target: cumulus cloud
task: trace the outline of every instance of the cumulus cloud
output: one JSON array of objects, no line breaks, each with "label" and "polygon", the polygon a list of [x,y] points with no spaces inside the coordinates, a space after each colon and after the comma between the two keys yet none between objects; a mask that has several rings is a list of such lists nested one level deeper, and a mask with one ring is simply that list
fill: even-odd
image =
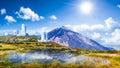
[{"label": "cumulus cloud", "polygon": [[113,31],[112,34],[112,42],[120,42],[120,29],[115,29],[114,33]]},{"label": "cumulus cloud", "polygon": [[47,27],[42,27],[38,29],[33,30],[35,29],[31,30],[26,31],[31,35],[38,33],[48,32],[52,30]]},{"label": "cumulus cloud", "polygon": [[35,21],[39,21],[40,19],[44,19],[44,17],[42,16],[40,16],[29,8],[27,8],[21,7],[19,11],[15,13],[19,16],[17,17],[27,20]]},{"label": "cumulus cloud", "polygon": [[111,17],[110,17],[106,19],[105,22],[107,28],[110,29],[114,28],[119,27],[119,23],[116,21]]},{"label": "cumulus cloud", "polygon": [[89,31],[102,30],[108,29],[119,28],[120,26],[120,24],[111,17],[107,18],[105,21],[105,25],[101,24],[96,24],[90,25],[86,24],[76,25],[64,25],[67,27],[74,30],[75,31],[79,32],[80,31]]},{"label": "cumulus cloud", "polygon": [[101,37],[101,34],[96,32],[95,32],[91,35],[93,39],[96,39]]},{"label": "cumulus cloud", "polygon": [[38,17],[42,20],[46,18],[42,16]]},{"label": "cumulus cloud", "polygon": [[96,24],[90,25],[86,24],[76,25],[64,25],[67,27],[72,30],[77,31],[75,32],[79,32],[87,36],[87,37],[91,37],[92,39],[97,40],[103,43],[120,43],[120,26],[119,22],[118,22],[111,17],[108,17],[105,21],[104,19],[105,24],[104,25],[102,24]]},{"label": "cumulus cloud", "polygon": [[16,22],[16,20],[11,16],[7,16],[9,15],[5,16],[5,20],[7,20],[9,22]]},{"label": "cumulus cloud", "polygon": [[49,18],[53,20],[57,20],[57,17],[55,15],[51,15]]},{"label": "cumulus cloud", "polygon": [[3,14],[1,15],[6,14],[6,8],[5,10],[4,8],[0,10],[0,13]]},{"label": "cumulus cloud", "polygon": [[114,32],[111,33],[111,37],[105,37],[101,39],[104,41],[106,42],[104,43],[120,43],[120,29],[115,29]]},{"label": "cumulus cloud", "polygon": [[100,24],[90,25],[86,24],[82,24],[80,25],[64,25],[67,27],[77,32],[82,31],[91,31],[104,29],[104,25]]},{"label": "cumulus cloud", "polygon": [[118,4],[117,7],[120,8],[120,4]]}]

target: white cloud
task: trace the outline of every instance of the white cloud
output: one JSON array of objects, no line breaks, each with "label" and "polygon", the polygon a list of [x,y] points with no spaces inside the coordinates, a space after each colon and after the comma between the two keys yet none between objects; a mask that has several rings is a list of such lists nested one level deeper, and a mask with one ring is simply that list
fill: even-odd
[{"label": "white cloud", "polygon": [[73,27],[71,25],[67,24],[68,25],[64,25],[64,26],[70,28],[68,27]]},{"label": "white cloud", "polygon": [[44,17],[42,16],[40,16],[29,8],[27,8],[21,7],[19,11],[15,13],[19,16],[18,17],[26,20],[39,21],[40,19],[44,19]]},{"label": "white cloud", "polygon": [[106,19],[105,22],[107,28],[110,29],[111,29],[115,27],[119,27],[119,26],[118,22],[113,19],[114,18],[110,17]]},{"label": "white cloud", "polygon": [[82,25],[64,25],[67,27],[77,32],[82,31],[89,31],[100,30],[104,29],[104,25],[100,24],[90,25],[84,24],[80,24]]},{"label": "white cloud", "polygon": [[112,34],[112,42],[120,42],[120,29],[115,29],[114,33],[113,31]]},{"label": "white cloud", "polygon": [[108,35],[107,31],[105,34],[106,35]]},{"label": "white cloud", "polygon": [[104,25],[100,24],[95,24],[97,25],[92,25],[91,28],[93,30],[100,29],[104,29]]},{"label": "white cloud", "polygon": [[46,18],[42,16],[38,17],[42,20]]},{"label": "white cloud", "polygon": [[48,32],[49,31],[48,27],[43,27],[38,31],[41,32]]},{"label": "white cloud", "polygon": [[117,7],[120,8],[120,4],[118,4]]},{"label": "white cloud", "polygon": [[101,37],[101,34],[96,32],[95,32],[91,35],[93,39],[96,39]]},{"label": "white cloud", "polygon": [[57,17],[55,15],[51,15],[49,18],[53,20],[57,20]]},{"label": "white cloud", "polygon": [[5,10],[4,8],[0,10],[0,13],[3,14],[1,15],[6,14],[6,8]]},{"label": "white cloud", "polygon": [[120,43],[120,29],[115,29],[115,31],[111,33],[111,36],[109,37],[105,37],[101,39],[104,41],[106,42],[104,43]]},{"label": "white cloud", "polygon": [[16,20],[11,16],[7,16],[9,15],[5,16],[5,20],[7,20],[9,22],[16,22]]},{"label": "white cloud", "polygon": [[34,30],[35,29],[26,31],[31,35],[35,34],[37,31],[39,33],[48,32],[52,30],[54,30],[47,27],[41,27],[41,28]]},{"label": "white cloud", "polygon": [[[86,24],[76,25],[65,25],[65,26],[74,31],[79,32],[87,36],[88,37],[92,37],[90,38],[100,41],[98,42],[107,43],[120,43],[120,24],[111,17],[107,18],[105,21],[104,19],[105,23],[104,25],[102,24],[96,24],[90,25]],[[114,30],[114,32],[110,32],[113,31]]]}]

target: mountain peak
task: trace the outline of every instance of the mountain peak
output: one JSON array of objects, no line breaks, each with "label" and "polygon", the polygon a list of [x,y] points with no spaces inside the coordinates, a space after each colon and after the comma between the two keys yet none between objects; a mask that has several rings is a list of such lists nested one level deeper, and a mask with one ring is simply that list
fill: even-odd
[{"label": "mountain peak", "polygon": [[53,30],[48,33],[48,39],[53,42],[57,43],[61,45],[66,46],[73,48],[81,48],[85,49],[98,50],[110,50],[110,48],[105,47],[95,41],[84,36],[79,33],[73,31],[64,26],[61,27]]},{"label": "mountain peak", "polygon": [[69,29],[65,26],[61,26],[63,27],[59,27],[62,29]]}]

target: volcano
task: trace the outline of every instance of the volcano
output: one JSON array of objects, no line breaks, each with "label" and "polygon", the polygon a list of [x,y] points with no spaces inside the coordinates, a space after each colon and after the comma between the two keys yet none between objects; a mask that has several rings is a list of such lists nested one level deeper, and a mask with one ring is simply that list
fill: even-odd
[{"label": "volcano", "polygon": [[112,48],[106,47],[105,47],[97,42],[87,37],[86,37],[79,33],[73,31],[63,26],[59,28],[57,28],[49,32],[48,33],[48,40],[59,44],[63,46],[67,46],[73,48],[79,48],[91,50],[112,50]]}]

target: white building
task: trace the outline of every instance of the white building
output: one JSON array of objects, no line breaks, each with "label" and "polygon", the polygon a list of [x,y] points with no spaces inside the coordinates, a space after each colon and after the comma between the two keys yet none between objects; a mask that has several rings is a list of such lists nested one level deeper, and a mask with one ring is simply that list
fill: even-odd
[{"label": "white building", "polygon": [[48,41],[47,32],[42,32],[41,35],[41,42],[47,42]]},{"label": "white building", "polygon": [[44,32],[44,39],[46,43],[48,39],[47,32]]},{"label": "white building", "polygon": [[26,36],[26,28],[25,24],[22,24],[21,29],[21,34],[22,36]]}]

